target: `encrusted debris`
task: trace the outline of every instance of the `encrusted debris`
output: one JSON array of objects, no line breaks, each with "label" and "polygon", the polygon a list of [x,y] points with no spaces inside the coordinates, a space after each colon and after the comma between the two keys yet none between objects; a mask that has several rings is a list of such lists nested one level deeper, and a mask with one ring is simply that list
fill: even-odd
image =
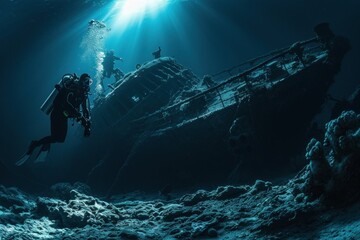
[{"label": "encrusted debris", "polygon": [[[331,239],[335,237],[344,237],[344,239],[353,239],[360,234],[360,221],[357,217],[360,211],[358,187],[360,182],[359,158],[360,148],[360,116],[349,110],[328,123],[323,143],[314,139],[308,144],[306,158],[311,162],[294,177],[284,184],[276,185],[266,181],[258,180],[252,185],[230,186],[221,186],[212,191],[202,190],[168,201],[156,198],[149,200],[128,200],[115,197],[107,201],[90,195],[90,188],[84,184],[78,183],[74,184],[62,183],[52,187],[52,197],[42,196],[36,198],[17,189],[0,186],[0,239],[210,239],[312,239],[321,235],[320,239]],[[348,224],[336,225],[336,222],[344,222],[344,214],[348,216]],[[340,201],[342,207],[354,204],[347,208],[337,209]],[[351,231],[341,232],[346,230],[352,225]]]}]

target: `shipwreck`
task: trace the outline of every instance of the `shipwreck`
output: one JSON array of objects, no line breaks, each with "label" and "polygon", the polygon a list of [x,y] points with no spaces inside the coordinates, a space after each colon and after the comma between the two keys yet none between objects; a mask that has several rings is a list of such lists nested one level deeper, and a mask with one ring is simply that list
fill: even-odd
[{"label": "shipwreck", "polygon": [[[342,59],[350,47],[346,38],[334,35],[327,24],[320,24],[314,28],[317,37],[295,43],[285,48],[276,50],[220,72],[200,78],[172,58],[164,57],[145,63],[136,70],[125,75],[107,96],[97,101],[92,110],[93,133],[90,139],[83,140],[75,132],[74,137],[69,136],[72,143],[63,154],[53,154],[50,161],[45,163],[47,171],[40,173],[55,181],[83,181],[98,191],[109,193],[134,190],[161,190],[165,185],[165,190],[217,186],[221,184],[249,182],[259,178],[267,179],[287,173],[297,171],[305,165],[304,150],[307,142],[316,132],[321,131],[313,122],[314,116],[321,112],[328,90],[340,68]],[[43,168],[38,166],[33,170],[38,172]]]}]

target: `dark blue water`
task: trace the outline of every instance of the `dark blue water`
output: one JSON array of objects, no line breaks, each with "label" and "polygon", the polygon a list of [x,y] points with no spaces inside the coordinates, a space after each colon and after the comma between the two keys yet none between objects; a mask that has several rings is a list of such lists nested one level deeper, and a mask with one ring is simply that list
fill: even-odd
[{"label": "dark blue water", "polygon": [[141,64],[152,59],[151,53],[161,46],[163,56],[172,56],[181,64],[189,68],[200,77],[205,74],[217,72],[246,60],[268,52],[314,36],[312,29],[317,23],[327,21],[335,33],[348,37],[352,45],[352,49],[343,62],[342,72],[337,76],[337,81],[331,91],[333,95],[339,98],[346,98],[359,82],[358,71],[360,50],[359,46],[360,40],[360,2],[356,0],[297,0],[293,1],[275,0],[266,1],[262,0],[173,0],[152,16],[148,15],[136,20],[117,23],[113,8],[115,2],[102,1],[38,0],[31,1],[19,0],[5,0],[0,3],[0,33],[1,119],[1,139],[0,156],[2,163],[0,171],[3,181],[11,179],[17,171],[10,166],[26,148],[30,140],[41,137],[49,131],[49,117],[39,111],[39,107],[63,74],[89,72],[93,77],[96,73],[96,66],[92,60],[83,60],[84,50],[81,46],[88,29],[88,22],[92,19],[102,20],[111,29],[102,44],[104,50],[113,49],[117,55],[123,58],[124,62],[117,62],[116,66],[126,73],[135,69],[135,64]]}]

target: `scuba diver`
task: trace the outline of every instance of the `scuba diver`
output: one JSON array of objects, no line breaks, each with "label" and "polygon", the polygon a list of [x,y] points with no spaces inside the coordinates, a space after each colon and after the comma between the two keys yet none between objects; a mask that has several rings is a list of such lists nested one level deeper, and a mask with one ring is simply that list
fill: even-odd
[{"label": "scuba diver", "polygon": [[[118,57],[114,55],[114,51],[113,50],[107,51],[103,60],[102,64],[103,68],[101,82],[100,84],[103,90],[103,80],[106,76],[106,78],[110,78],[113,74],[116,80],[114,84],[121,80],[120,79],[124,77],[124,74],[120,69],[116,68],[114,70],[115,60],[118,60],[123,61],[123,59]],[[112,87],[112,85],[109,85],[109,87]]]},{"label": "scuba diver", "polygon": [[105,28],[106,28],[105,22],[104,24],[103,22],[93,19],[92,19],[88,22],[89,26],[90,27]]},{"label": "scuba diver", "polygon": [[[90,109],[88,97],[92,81],[90,77],[86,72],[78,78],[75,74],[68,74],[64,75],[60,83],[55,85],[55,89],[44,103],[41,108],[45,113],[50,114],[51,128],[51,135],[38,140],[32,141],[27,151],[23,156],[16,164],[18,166],[24,163],[30,158],[35,158],[32,160],[37,160],[42,153],[48,153],[50,149],[50,145],[53,143],[64,143],[67,134],[68,124],[68,118],[74,119],[78,122],[80,122],[84,128],[84,137],[90,137]],[[80,112],[80,105],[82,110]]]},{"label": "scuba diver", "polygon": [[[103,78],[108,77],[106,78],[110,78],[112,74],[115,74],[115,79],[116,77],[117,71],[118,71],[122,72],[118,69],[114,69],[115,60],[119,60],[123,61],[123,59],[116,56],[114,56],[114,51],[112,50],[107,52],[102,63],[103,67]],[[117,80],[119,80],[118,78]]]}]

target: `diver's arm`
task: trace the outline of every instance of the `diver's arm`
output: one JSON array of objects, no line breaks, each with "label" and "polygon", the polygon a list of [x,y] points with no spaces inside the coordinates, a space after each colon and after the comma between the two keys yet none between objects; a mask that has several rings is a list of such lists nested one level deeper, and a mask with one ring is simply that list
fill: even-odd
[{"label": "diver's arm", "polygon": [[81,121],[83,126],[84,126],[84,135],[85,137],[89,137],[91,132],[90,112],[89,110],[90,106],[87,106],[88,98],[86,97],[83,101],[81,105],[83,113],[83,116]]},{"label": "diver's arm", "polygon": [[89,110],[90,106],[86,106],[88,105],[87,102],[87,98],[85,98],[81,104],[83,115],[86,119],[90,119],[90,114]]},{"label": "diver's arm", "polygon": [[72,118],[81,118],[82,115],[77,108],[76,109],[72,103],[71,98],[75,94],[72,92],[66,92],[65,95],[65,100],[63,101],[63,105],[66,110],[68,116]]}]

